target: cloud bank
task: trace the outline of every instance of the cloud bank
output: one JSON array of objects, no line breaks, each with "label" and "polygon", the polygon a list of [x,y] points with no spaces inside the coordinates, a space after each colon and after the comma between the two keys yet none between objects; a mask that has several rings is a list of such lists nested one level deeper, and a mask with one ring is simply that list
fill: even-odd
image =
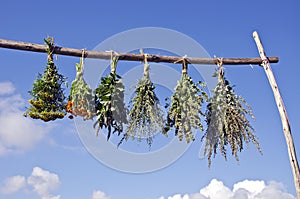
[{"label": "cloud bank", "polygon": [[19,176],[13,176],[8,178],[4,181],[4,185],[0,188],[0,191],[1,193],[6,195],[15,193],[16,192],[17,192],[26,186],[26,180],[24,176],[23,176],[17,175]]},{"label": "cloud bank", "polygon": [[58,175],[42,169],[38,167],[34,167],[32,172],[31,176],[28,177],[27,182],[29,186],[30,184],[33,188],[33,191],[37,193],[42,199],[58,199],[61,197],[59,196],[53,196],[48,192],[56,190],[59,186],[60,185],[60,181]]},{"label": "cloud bank", "polygon": [[61,183],[59,178],[57,174],[44,170],[39,167],[34,167],[30,176],[26,179],[25,175],[24,177],[19,175],[10,177],[5,180],[3,184],[0,188],[0,193],[4,195],[7,195],[15,193],[23,190],[28,189],[32,192],[36,193],[41,199],[60,199],[60,195],[55,195],[50,194],[51,191],[55,191],[60,185]]},{"label": "cloud bank", "polygon": [[200,190],[199,193],[180,195],[182,194],[174,194],[176,195],[166,197],[162,196],[158,199],[271,199],[269,198],[276,199],[296,199],[294,196],[286,192],[285,186],[281,183],[272,181],[267,184],[263,181],[255,180],[256,181],[246,180],[234,184],[233,189],[231,189],[223,184],[224,183],[216,179],[212,179],[210,183],[205,187]]},{"label": "cloud bank", "polygon": [[[283,184],[273,181],[268,182],[267,185],[264,181],[256,180],[245,180],[234,184],[232,189],[224,185],[224,183],[216,179],[212,179],[210,183],[199,191],[198,193],[188,194],[180,195],[182,194],[176,194],[172,196],[165,197],[163,196],[159,197],[159,199],[271,199],[295,199],[297,198],[287,192]],[[42,169],[39,167],[34,167],[30,176],[28,177],[18,175],[10,177],[4,180],[3,184],[0,188],[0,193],[4,195],[12,194],[23,190],[25,194],[26,193],[31,192],[35,193],[42,199],[59,199],[62,197],[59,195],[53,195],[52,192],[58,189],[61,184],[60,180],[58,175]],[[99,190],[95,190],[92,194],[91,199],[111,199],[103,191]]]},{"label": "cloud bank", "polygon": [[4,95],[11,94],[15,91],[15,88],[11,82],[0,82],[0,95]]},{"label": "cloud bank", "polygon": [[23,116],[25,105],[25,100],[18,94],[14,94],[15,88],[11,82],[0,82],[0,139],[0,155],[4,155],[12,153],[21,153],[26,151],[30,149],[46,136],[45,135],[50,131],[50,126],[42,125],[36,121],[26,118]]}]

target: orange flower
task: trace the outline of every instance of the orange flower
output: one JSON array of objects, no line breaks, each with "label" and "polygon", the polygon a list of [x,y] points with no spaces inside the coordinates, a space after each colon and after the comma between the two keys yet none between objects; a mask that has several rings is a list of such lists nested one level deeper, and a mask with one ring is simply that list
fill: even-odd
[{"label": "orange flower", "polygon": [[66,106],[66,111],[72,114],[72,102],[70,101],[69,100]]},{"label": "orange flower", "polygon": [[68,106],[72,106],[73,102],[72,104],[72,101],[68,101]]},{"label": "orange flower", "polygon": [[84,104],[85,102],[85,100],[80,100],[79,102],[80,104]]}]

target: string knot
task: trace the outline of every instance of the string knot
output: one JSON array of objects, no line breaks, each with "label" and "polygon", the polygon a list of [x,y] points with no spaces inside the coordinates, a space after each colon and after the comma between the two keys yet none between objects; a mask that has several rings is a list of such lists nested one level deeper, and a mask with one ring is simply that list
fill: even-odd
[{"label": "string knot", "polygon": [[219,58],[215,56],[216,62],[216,64],[220,67],[224,66],[223,65],[223,58]]},{"label": "string knot", "polygon": [[148,56],[148,54],[144,54],[144,77],[145,75],[148,79],[149,77],[149,69],[150,67],[147,60]]},{"label": "string knot", "polygon": [[182,74],[187,74],[188,63],[187,62],[187,55],[184,55],[184,56],[180,58],[180,59],[174,62],[175,64],[181,62],[182,62]]},{"label": "string knot", "polygon": [[268,58],[265,56],[263,56],[262,59],[262,63],[263,65],[267,65],[269,62]]},{"label": "string knot", "polygon": [[82,55],[80,59],[80,63],[78,64],[76,64],[76,77],[79,78],[83,76],[84,67],[85,51],[87,50],[83,49],[82,50]]},{"label": "string knot", "polygon": [[116,68],[119,57],[118,53],[112,50],[111,51],[111,73],[114,74],[116,73]]}]

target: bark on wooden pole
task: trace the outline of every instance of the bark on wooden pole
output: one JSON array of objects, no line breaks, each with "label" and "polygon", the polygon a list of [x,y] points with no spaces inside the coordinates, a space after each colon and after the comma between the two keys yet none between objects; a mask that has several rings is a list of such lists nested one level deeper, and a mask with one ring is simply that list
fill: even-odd
[{"label": "bark on wooden pole", "polygon": [[[4,48],[36,52],[46,53],[46,46],[41,44],[36,44],[32,43],[15,41],[9,40],[0,39],[0,47]],[[223,65],[248,65],[250,64],[257,65],[261,64],[261,58],[223,58],[222,61]],[[171,56],[153,55],[149,54],[147,57],[148,62],[162,62],[178,64],[182,64],[182,57],[175,56]],[[82,55],[82,49],[67,48],[63,47],[55,46],[53,49],[53,54],[57,54],[70,56],[81,57]],[[205,64],[216,65],[218,60],[217,58],[200,58],[188,57],[184,60],[191,64]],[[111,52],[105,52],[85,50],[85,57],[91,58],[111,60]],[[145,57],[141,54],[137,54],[121,53],[119,55],[119,60],[136,61],[143,61]],[[277,57],[268,57],[269,61],[272,63],[277,63],[280,59]]]},{"label": "bark on wooden pole", "polygon": [[265,54],[262,44],[259,37],[257,31],[253,32],[253,37],[256,43],[262,62],[263,67],[268,79],[274,94],[275,99],[281,119],[283,130],[287,145],[290,162],[291,165],[294,178],[295,187],[297,195],[297,198],[300,199],[300,175],[298,162],[291,131],[290,125],[285,107],[277,84],[268,59]]}]

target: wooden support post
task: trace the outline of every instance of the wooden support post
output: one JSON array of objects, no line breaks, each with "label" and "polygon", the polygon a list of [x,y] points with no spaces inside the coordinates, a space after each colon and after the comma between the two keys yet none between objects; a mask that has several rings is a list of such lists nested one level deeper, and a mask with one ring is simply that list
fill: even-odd
[{"label": "wooden support post", "polygon": [[256,43],[260,56],[262,60],[262,64],[274,94],[275,99],[281,119],[283,130],[287,145],[290,162],[291,165],[294,178],[295,187],[297,195],[297,198],[300,199],[300,178],[299,167],[295,150],[293,139],[292,137],[290,125],[285,107],[280,93],[271,67],[268,59],[265,54],[262,43],[261,42],[258,34],[255,30],[255,32],[253,32],[253,37]]},{"label": "wooden support post", "polygon": [[[41,44],[37,44],[25,42],[16,41],[0,39],[0,47],[5,48],[19,50],[35,52],[46,53],[46,46]],[[250,65],[248,64],[258,65],[262,62],[260,58],[222,58],[223,65]],[[182,64],[182,57],[176,56],[171,56],[155,55],[147,54],[147,62],[161,62],[178,64]],[[67,47],[53,46],[53,54],[67,55],[68,56],[82,57],[82,49],[66,48]],[[206,64],[215,65],[219,62],[217,58],[202,58],[188,57],[185,59],[188,64]],[[111,59],[111,52],[103,52],[97,51],[85,50],[84,57],[109,60]],[[118,53],[118,60],[137,61],[144,61],[144,55],[140,54]],[[272,63],[277,63],[279,59],[278,57],[268,57],[269,61]]]}]

